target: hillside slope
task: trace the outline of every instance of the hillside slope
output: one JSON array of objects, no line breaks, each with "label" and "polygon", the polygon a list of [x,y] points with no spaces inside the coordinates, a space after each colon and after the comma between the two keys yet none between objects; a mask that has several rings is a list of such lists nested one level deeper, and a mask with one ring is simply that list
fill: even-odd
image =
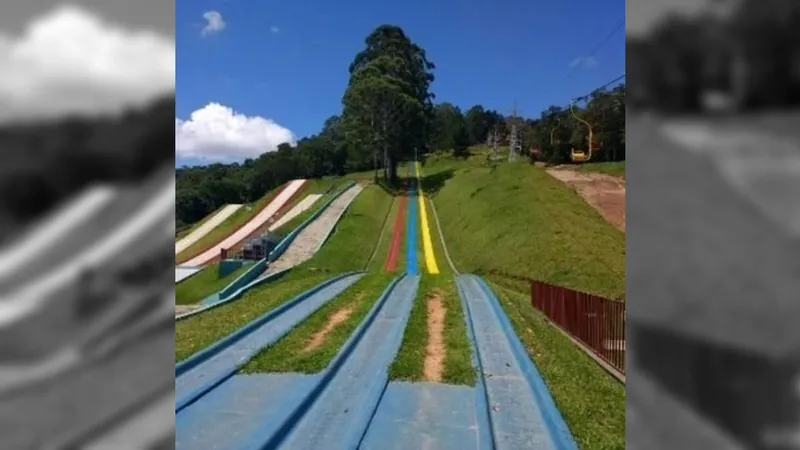
[{"label": "hillside slope", "polygon": [[[450,254],[460,271],[482,273],[499,282],[515,284],[509,277],[533,278],[574,289],[616,298],[625,293],[625,235],[608,223],[592,208],[566,186],[550,176],[544,170],[524,163],[499,165],[494,171],[488,168],[480,157],[457,159],[445,156],[433,156],[423,168],[423,188],[434,200]],[[525,287],[515,286],[524,292]]]}]

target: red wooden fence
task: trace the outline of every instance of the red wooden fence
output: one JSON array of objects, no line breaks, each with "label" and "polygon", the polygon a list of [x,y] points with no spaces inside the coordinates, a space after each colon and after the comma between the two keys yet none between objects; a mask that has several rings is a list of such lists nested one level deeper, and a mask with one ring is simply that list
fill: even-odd
[{"label": "red wooden fence", "polygon": [[556,325],[589,348],[599,357],[624,374],[625,370],[625,303],[590,294],[584,293],[538,281],[531,281],[531,299],[533,307],[542,312]]}]

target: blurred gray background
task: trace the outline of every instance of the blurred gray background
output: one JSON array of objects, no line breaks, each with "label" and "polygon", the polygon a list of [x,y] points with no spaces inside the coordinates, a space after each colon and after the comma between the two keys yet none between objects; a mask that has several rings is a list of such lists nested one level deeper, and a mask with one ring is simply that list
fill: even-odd
[{"label": "blurred gray background", "polygon": [[[174,2],[143,0],[138,2],[106,1],[53,2],[28,0],[0,5],[0,275],[0,448],[16,449],[127,448],[174,448],[174,285],[172,281],[174,222]],[[103,53],[99,47],[114,42],[113,51]],[[96,73],[91,66],[105,66],[112,69]]]},{"label": "blurred gray background", "polygon": [[[125,0],[81,0],[69,2],[71,4],[80,5],[102,17],[135,30],[146,29],[156,31],[166,36],[174,36],[175,24],[175,6],[174,1],[157,0],[142,0],[133,2]],[[65,3],[60,0],[15,0],[11,2],[5,2],[0,17],[0,29],[13,34],[22,32],[26,24],[31,20]]]},{"label": "blurred gray background", "polygon": [[800,3],[786,0],[728,1],[628,0],[627,5],[627,79],[630,94],[627,121],[628,166],[627,229],[629,341],[627,392],[627,449],[800,448],[800,386],[798,382],[800,294],[800,136]]}]

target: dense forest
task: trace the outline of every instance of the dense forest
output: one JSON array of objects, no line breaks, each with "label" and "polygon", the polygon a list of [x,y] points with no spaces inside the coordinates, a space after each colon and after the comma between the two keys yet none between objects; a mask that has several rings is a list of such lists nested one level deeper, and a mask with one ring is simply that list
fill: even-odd
[{"label": "dense forest", "polygon": [[174,96],[170,95],[155,101],[143,108],[129,110],[117,116],[106,116],[94,118],[72,117],[38,122],[12,123],[0,125],[0,231],[0,244],[10,234],[39,217],[55,206],[91,184],[137,182],[157,169],[174,165]]},{"label": "dense forest", "polygon": [[498,135],[501,145],[508,145],[508,134],[513,124],[521,131],[524,153],[554,163],[568,162],[569,148],[586,148],[588,129],[577,117],[593,125],[593,142],[601,145],[598,160],[624,160],[625,92],[624,84],[593,92],[572,107],[551,106],[537,118],[512,117],[476,104],[463,113],[457,106],[446,102],[436,104],[431,89],[435,67],[422,47],[412,41],[399,27],[383,24],[366,37],[364,49],[355,56],[349,68],[350,79],[342,98],[342,113],[327,119],[319,133],[300,140],[295,147],[285,144],[256,158],[233,164],[214,164],[198,167],[183,167],[176,170],[176,228],[198,221],[225,203],[243,203],[255,201],[269,190],[291,179],[333,176],[360,171],[375,171],[375,175],[390,183],[397,179],[397,163],[434,151],[452,152],[454,156],[466,156],[468,147],[485,143],[490,133]]},{"label": "dense forest", "polygon": [[632,80],[631,107],[650,108],[679,113],[696,112],[710,109],[741,110],[796,106],[800,103],[800,8],[800,2],[781,0],[743,0],[738,2],[718,2],[719,9],[710,9],[705,14],[691,17],[675,16],[667,18],[648,37],[628,38],[626,49],[628,78]]}]

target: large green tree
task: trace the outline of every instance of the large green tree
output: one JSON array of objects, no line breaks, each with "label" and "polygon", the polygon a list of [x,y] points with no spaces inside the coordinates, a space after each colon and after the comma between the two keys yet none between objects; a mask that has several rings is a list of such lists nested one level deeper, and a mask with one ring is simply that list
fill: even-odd
[{"label": "large green tree", "polygon": [[412,156],[416,150],[426,149],[433,118],[430,85],[434,79],[432,72],[434,65],[427,59],[424,49],[411,41],[400,27],[389,25],[382,25],[375,29],[365,40],[366,48],[357,54],[349,69],[350,80],[343,98],[343,124],[346,128],[346,134],[359,146],[370,147],[373,157],[373,166],[377,172],[378,165],[384,168],[384,175],[388,182],[397,179],[396,167],[399,162]]}]

